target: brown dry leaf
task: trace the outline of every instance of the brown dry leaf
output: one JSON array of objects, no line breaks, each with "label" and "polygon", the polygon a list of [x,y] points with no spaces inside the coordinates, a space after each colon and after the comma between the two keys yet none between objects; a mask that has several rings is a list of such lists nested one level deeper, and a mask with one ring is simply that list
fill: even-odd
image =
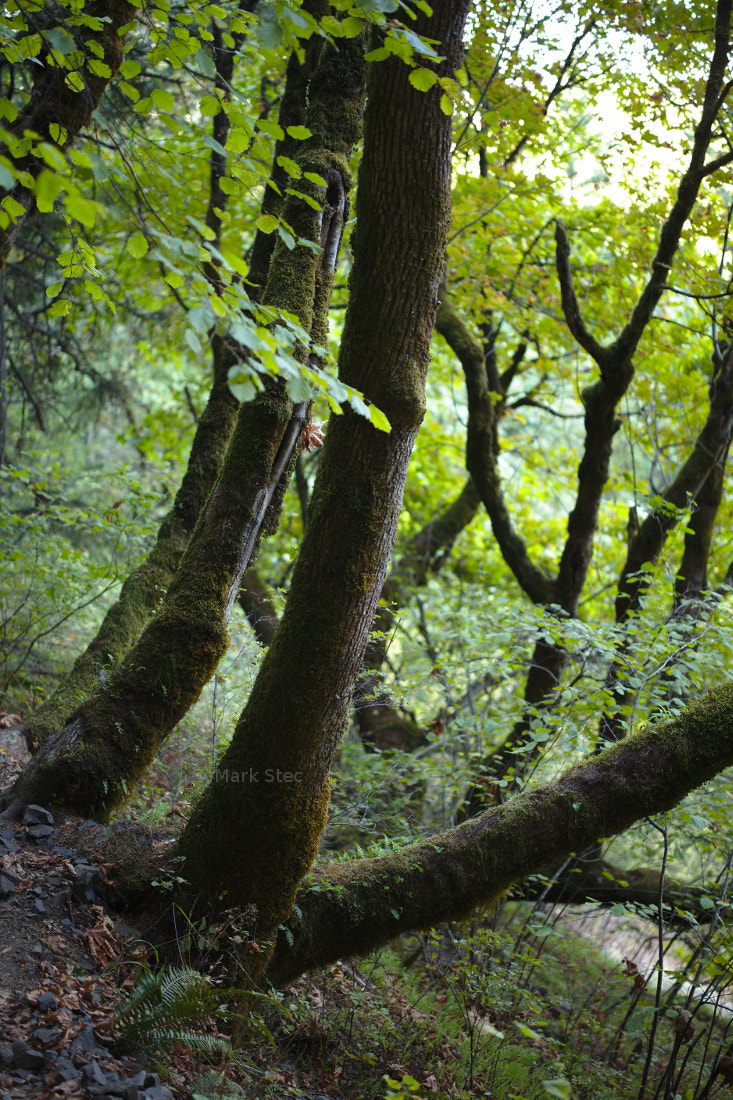
[{"label": "brown dry leaf", "polygon": [[21,723],[21,716],[14,713],[2,713],[0,716],[0,729],[8,729]]},{"label": "brown dry leaf", "polygon": [[304,429],[301,439],[302,450],[309,451],[323,447],[324,440],[323,427],[323,422],[309,422]]},{"label": "brown dry leaf", "polygon": [[430,1074],[422,1083],[423,1087],[432,1092],[438,1092],[438,1084],[436,1076],[434,1074]]},{"label": "brown dry leaf", "polygon": [[90,953],[95,960],[105,965],[116,957],[118,953],[119,945],[111,918],[102,912],[101,907],[94,906],[100,922],[89,930],[85,934]]}]

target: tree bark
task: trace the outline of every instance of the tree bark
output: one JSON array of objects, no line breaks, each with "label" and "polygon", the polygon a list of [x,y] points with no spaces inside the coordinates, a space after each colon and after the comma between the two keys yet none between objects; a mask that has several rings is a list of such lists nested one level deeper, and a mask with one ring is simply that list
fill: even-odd
[{"label": "tree bark", "polygon": [[[252,939],[240,949],[241,982],[254,983],[261,972],[278,926],[290,912],[298,884],[315,857],[329,804],[329,769],[340,740],[393,544],[409,457],[424,410],[424,385],[450,212],[450,120],[441,112],[439,86],[421,94],[408,83],[409,68],[392,58],[369,67],[363,158],[360,166],[349,302],[339,358],[340,379],[359,389],[388,416],[392,431],[384,434],[348,409],[330,422],[309,509],[309,518],[282,619],[230,744],[182,836],[183,875],[207,905],[239,909],[247,920]],[[440,44],[442,74],[458,68],[467,3],[439,0],[430,19],[421,14],[412,27]]]},{"label": "tree bark", "polygon": [[[228,646],[227,622],[244,572],[255,551],[265,516],[284,491],[283,475],[291,463],[305,415],[305,405],[294,408],[281,381],[274,381],[253,401],[242,406],[221,471],[163,603],[127,657],[105,686],[72,715],[67,725],[47,741],[22,774],[11,793],[6,816],[15,816],[28,801],[57,802],[103,820],[129,796],[162,741],[199,696]],[[322,344],[338,246],[343,228],[343,200],[348,190],[350,152],[359,132],[363,96],[362,43],[351,39],[337,51],[326,46],[311,85],[308,121],[313,136],[303,143],[299,159],[303,171],[326,178],[327,186],[301,182],[316,208],[294,195],[287,200],[285,216],[300,238],[316,247],[301,245],[290,250],[280,241],[274,252],[263,303],[294,313],[305,332],[317,332],[317,342]]]},{"label": "tree bark", "polygon": [[601,838],[620,833],[642,818],[669,810],[691,791],[733,764],[733,684],[728,683],[712,691],[679,718],[640,731],[570,770],[557,780],[526,791],[465,824],[381,858],[335,862],[316,870],[299,889],[294,911],[278,941],[267,976],[276,984],[284,984],[304,971],[348,956],[369,953],[404,932],[420,930],[467,916],[478,907],[490,905],[515,882],[573,853],[589,849]]}]

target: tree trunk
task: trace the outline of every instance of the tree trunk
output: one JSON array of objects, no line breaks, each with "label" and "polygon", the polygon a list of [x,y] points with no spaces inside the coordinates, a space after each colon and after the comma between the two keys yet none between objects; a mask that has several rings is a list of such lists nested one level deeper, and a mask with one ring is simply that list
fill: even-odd
[{"label": "tree trunk", "polygon": [[[202,509],[214,485],[234,427],[238,405],[228,386],[228,369],[242,358],[237,349],[218,335],[212,338],[213,383],[206,408],[198,422],[185,474],[170,513],[163,519],[152,552],[124,582],[118,600],[110,607],[94,639],[76,661],[70,673],[48,699],[11,732],[22,735],[33,752],[64,725],[69,717],[120,662],[159,605],[175,574]],[[276,142],[271,178],[278,189],[266,187],[261,213],[280,214],[286,185],[278,160],[297,156],[299,142],[287,133],[287,128],[305,123],[307,90],[322,44],[315,35],[305,44],[302,61],[293,53],[289,61],[279,119],[285,135]],[[229,198],[221,189],[221,178],[226,174],[227,158],[215,148],[211,155],[210,189],[206,223],[215,234],[214,243],[219,246],[222,216]],[[258,302],[263,292],[276,236],[257,231],[252,252],[257,261],[256,275],[250,272],[250,299]],[[217,90],[225,102],[229,99],[237,50],[224,48],[220,30],[215,26],[213,43]],[[224,108],[212,120],[212,138],[225,148],[229,125],[229,114]],[[215,264],[207,264],[207,277],[218,293],[221,289]],[[320,0],[307,0],[316,15],[323,6]],[[246,11],[254,8],[254,0],[247,0]]]},{"label": "tree trunk", "polygon": [[[159,611],[111,679],[71,717],[66,727],[50,738],[22,774],[11,794],[6,816],[15,816],[28,801],[59,802],[102,820],[126,800],[165,737],[198,698],[228,646],[227,622],[244,572],[255,551],[265,517],[284,492],[284,473],[290,464],[303,424],[305,405],[294,408],[281,381],[274,381],[253,401],[241,407],[220,475]],[[295,314],[302,328],[322,343],[343,221],[336,214],[337,200],[348,192],[350,152],[359,132],[363,94],[363,48],[357,40],[347,40],[338,51],[326,46],[310,88],[309,126],[313,136],[302,144],[299,160],[303,171],[331,179],[328,185],[300,182],[301,191],[309,190],[313,207],[294,194],[284,207],[287,220],[299,237],[315,246],[289,249],[281,241],[275,249],[263,303]]]},{"label": "tree trunk", "polygon": [[601,838],[617,834],[644,817],[668,811],[690,792],[733,763],[733,684],[729,683],[711,692],[677,719],[644,729],[569,770],[558,780],[523,792],[509,802],[459,826],[384,857],[332,863],[314,873],[298,892],[294,914],[280,935],[267,977],[281,985],[308,969],[376,949],[404,932],[418,930],[467,916],[477,907],[490,905],[516,881],[575,852],[586,850]]},{"label": "tree trunk", "polygon": [[[339,359],[341,380],[360,389],[390,419],[391,431],[385,434],[349,410],[330,420],[303,539],[284,614],[232,740],[182,836],[183,872],[192,892],[214,906],[239,909],[247,917],[253,941],[241,948],[242,981],[249,984],[260,975],[277,928],[290,912],[298,884],[314,860],[329,804],[329,769],[340,740],[393,544],[409,457],[424,410],[424,385],[450,212],[450,120],[441,112],[439,86],[421,94],[408,83],[409,68],[392,58],[370,66],[363,156],[360,169],[349,301]],[[439,0],[430,19],[419,15],[413,29],[440,42],[443,74],[458,68],[467,3]]]}]

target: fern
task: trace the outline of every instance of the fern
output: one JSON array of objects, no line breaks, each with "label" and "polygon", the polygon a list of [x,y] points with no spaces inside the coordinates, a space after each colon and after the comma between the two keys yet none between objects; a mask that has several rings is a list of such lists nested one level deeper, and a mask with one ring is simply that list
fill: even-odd
[{"label": "fern", "polygon": [[143,1049],[154,1050],[180,1043],[192,1049],[232,1053],[232,1049],[227,1040],[191,1029],[191,1025],[201,1028],[208,1017],[220,1015],[219,995],[202,974],[189,966],[165,968],[155,973],[146,968],[141,975],[132,994],[121,1006],[116,1015],[116,1029],[121,1038],[131,1041]]},{"label": "fern", "polygon": [[236,1083],[228,1080],[224,1074],[208,1071],[197,1078],[192,1087],[193,1100],[237,1100],[244,1095],[244,1090]]}]

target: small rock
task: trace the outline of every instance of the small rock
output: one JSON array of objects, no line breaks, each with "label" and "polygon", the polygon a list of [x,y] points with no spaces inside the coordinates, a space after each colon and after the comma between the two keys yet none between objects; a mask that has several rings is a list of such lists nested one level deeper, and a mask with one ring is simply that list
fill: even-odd
[{"label": "small rock", "polygon": [[173,1100],[173,1094],[167,1087],[158,1085],[145,1090],[142,1095],[147,1100]]},{"label": "small rock", "polygon": [[101,874],[97,867],[84,863],[74,864],[75,877],[71,884],[71,889],[74,896],[79,902],[93,902],[95,898],[95,885],[99,886],[101,882]]},{"label": "small rock", "polygon": [[43,1053],[32,1049],[22,1040],[17,1040],[12,1044],[13,1060],[16,1067],[21,1070],[36,1070],[45,1066],[45,1061]]},{"label": "small rock", "polygon": [[40,839],[51,836],[55,831],[53,827],[49,825],[39,824],[33,824],[28,826],[27,831],[29,835],[35,839]]},{"label": "small rock", "polygon": [[65,859],[71,859],[75,855],[74,851],[63,846],[58,845],[54,850],[55,854],[62,856]]},{"label": "small rock", "polygon": [[12,1047],[9,1043],[0,1041],[0,1063],[4,1066],[10,1066],[13,1061],[13,1052]]},{"label": "small rock", "polygon": [[20,881],[20,877],[17,873],[7,869],[0,870],[0,897],[6,897],[16,892],[17,886]]},{"label": "small rock", "polygon": [[13,834],[4,832],[0,832],[0,848],[4,848],[8,852],[14,852],[19,850],[19,846],[14,839]]},{"label": "small rock", "polygon": [[60,891],[53,894],[49,900],[52,905],[60,907],[66,904],[66,903],[71,897],[71,888],[67,886]]},{"label": "small rock", "polygon": [[30,948],[30,953],[37,956],[41,956],[43,953],[43,945],[39,943]]},{"label": "small rock", "polygon": [[61,1036],[61,1030],[58,1028],[38,1028],[33,1033],[34,1038],[38,1040],[44,1046],[48,1045],[56,1041]]},{"label": "small rock", "polygon": [[25,808],[22,818],[22,823],[28,825],[44,824],[42,825],[52,826],[54,822],[54,818],[52,813],[39,805],[31,804]]},{"label": "small rock", "polygon": [[73,1040],[70,1046],[70,1050],[72,1054],[87,1053],[94,1053],[100,1049],[95,1036],[92,1024],[86,1024],[80,1031]]},{"label": "small rock", "polygon": [[40,914],[46,913],[46,909],[44,903],[40,898],[36,898],[34,902],[34,910]]},{"label": "small rock", "polygon": [[75,1067],[69,1059],[63,1055],[58,1058],[55,1068],[55,1071],[62,1081],[75,1080],[81,1078],[81,1071]]},{"label": "small rock", "polygon": [[94,820],[89,819],[83,823],[80,827],[83,828],[95,827],[99,827],[100,823],[94,821]]},{"label": "small rock", "polygon": [[104,1086],[107,1082],[106,1076],[97,1061],[90,1061],[84,1067],[82,1073],[84,1080],[93,1085]]},{"label": "small rock", "polygon": [[59,1003],[55,994],[49,991],[44,991],[38,999],[37,1004],[38,1009],[44,1012],[54,1011],[58,1009]]}]

